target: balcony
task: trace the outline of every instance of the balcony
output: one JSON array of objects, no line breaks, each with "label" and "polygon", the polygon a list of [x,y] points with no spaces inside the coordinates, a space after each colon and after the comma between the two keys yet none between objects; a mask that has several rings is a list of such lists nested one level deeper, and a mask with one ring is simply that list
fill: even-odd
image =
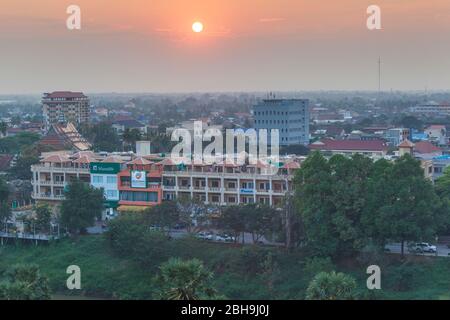
[{"label": "balcony", "polygon": [[33,199],[40,200],[53,200],[58,201],[66,199],[64,195],[53,195],[49,193],[43,193],[37,194],[33,193],[32,196]]},{"label": "balcony", "polygon": [[76,173],[89,174],[91,169],[87,168],[65,167],[58,167],[46,166],[41,164],[38,164],[31,166],[31,171],[36,172],[34,171],[39,171],[53,173]]}]

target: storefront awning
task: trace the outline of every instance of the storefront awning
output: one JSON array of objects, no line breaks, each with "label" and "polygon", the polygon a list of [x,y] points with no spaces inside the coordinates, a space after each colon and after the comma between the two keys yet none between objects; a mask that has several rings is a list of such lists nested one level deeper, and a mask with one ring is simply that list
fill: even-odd
[{"label": "storefront awning", "polygon": [[141,212],[145,211],[148,207],[142,206],[132,206],[122,205],[117,208],[117,210],[120,212]]}]

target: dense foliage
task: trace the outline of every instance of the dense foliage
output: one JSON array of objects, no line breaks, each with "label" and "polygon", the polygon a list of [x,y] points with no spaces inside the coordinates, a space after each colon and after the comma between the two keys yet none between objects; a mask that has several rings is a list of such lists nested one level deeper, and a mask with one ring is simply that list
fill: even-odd
[{"label": "dense foliage", "polygon": [[67,229],[71,233],[77,234],[84,229],[93,225],[95,221],[95,219],[101,217],[101,213],[103,208],[104,197],[103,190],[94,188],[87,183],[80,181],[73,181],[66,187],[65,194],[65,198],[62,202],[61,209],[61,216],[60,218],[61,226]]},{"label": "dense foliage", "polygon": [[304,225],[307,246],[316,253],[326,256],[353,255],[369,244],[376,244],[379,251],[390,241],[404,243],[409,241],[434,240],[436,235],[449,222],[449,212],[444,200],[437,195],[431,181],[426,179],[419,162],[407,155],[392,163],[382,159],[375,162],[358,154],[350,158],[338,155],[332,157],[328,160],[318,153],[313,153],[302,165],[295,178],[297,208]]}]

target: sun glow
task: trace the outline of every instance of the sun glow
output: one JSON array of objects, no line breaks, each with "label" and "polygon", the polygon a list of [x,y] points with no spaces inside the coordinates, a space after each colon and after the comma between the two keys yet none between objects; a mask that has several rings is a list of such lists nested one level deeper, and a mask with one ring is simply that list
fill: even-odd
[{"label": "sun glow", "polygon": [[192,26],[192,30],[196,33],[201,33],[203,31],[204,27],[202,23],[200,22],[194,22]]}]

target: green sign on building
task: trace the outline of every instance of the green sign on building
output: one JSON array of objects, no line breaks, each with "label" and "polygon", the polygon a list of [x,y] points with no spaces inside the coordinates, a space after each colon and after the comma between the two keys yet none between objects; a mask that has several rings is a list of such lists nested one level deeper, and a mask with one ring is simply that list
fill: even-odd
[{"label": "green sign on building", "polygon": [[90,173],[93,174],[116,174],[120,172],[121,171],[121,167],[120,163],[107,163],[94,162],[90,163]]}]

